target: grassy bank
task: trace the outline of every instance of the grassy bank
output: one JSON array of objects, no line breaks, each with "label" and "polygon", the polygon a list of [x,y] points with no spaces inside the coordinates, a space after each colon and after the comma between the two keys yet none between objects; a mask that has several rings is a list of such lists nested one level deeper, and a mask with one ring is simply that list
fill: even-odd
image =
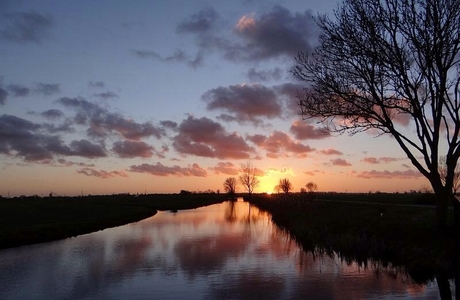
[{"label": "grassy bank", "polygon": [[[357,203],[347,195],[343,195],[346,201],[341,200],[341,196],[327,201],[313,200],[301,195],[293,195],[289,197],[282,195],[273,195],[269,196],[257,195],[248,200],[260,208],[271,213],[274,222],[280,227],[289,232],[306,251],[314,251],[319,249],[326,252],[336,251],[345,259],[363,262],[372,259],[398,266],[404,266],[415,281],[424,282],[434,277],[438,263],[437,259],[440,255],[440,249],[434,226],[435,211],[434,207],[412,206],[400,206],[391,204],[408,204],[407,198],[404,203],[392,202],[396,199],[370,199],[368,194],[361,197],[368,197],[369,204]],[[453,247],[453,242],[449,239],[441,251],[450,251]],[[387,203],[382,205],[375,203]]]},{"label": "grassy bank", "polygon": [[0,199],[0,249],[5,248],[54,240],[70,237],[141,220],[155,214],[157,210],[170,210],[189,209],[221,202],[224,200],[224,196],[215,194],[190,194],[184,195],[172,194],[134,196],[128,195],[104,196],[36,198],[32,197],[7,199]]}]

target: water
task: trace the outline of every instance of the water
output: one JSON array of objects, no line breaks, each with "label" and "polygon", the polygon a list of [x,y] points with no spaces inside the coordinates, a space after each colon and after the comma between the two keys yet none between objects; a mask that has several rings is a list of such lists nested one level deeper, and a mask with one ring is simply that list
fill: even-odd
[{"label": "water", "polygon": [[321,299],[439,299],[438,292],[434,283],[425,286],[414,284],[408,276],[396,270],[369,263],[367,267],[342,261],[337,255],[331,256],[306,253],[286,234],[278,229],[270,220],[270,216],[245,202],[229,202],[197,209],[177,212],[160,212],[154,216],[139,222],[59,241],[4,250],[0,251],[0,299]]}]

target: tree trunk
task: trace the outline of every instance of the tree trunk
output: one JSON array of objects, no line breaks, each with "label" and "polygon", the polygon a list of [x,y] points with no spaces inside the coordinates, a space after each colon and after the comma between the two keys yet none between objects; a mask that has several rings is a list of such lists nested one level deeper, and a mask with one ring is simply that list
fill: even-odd
[{"label": "tree trunk", "polygon": [[448,277],[450,266],[453,263],[452,258],[448,253],[452,253],[446,249],[447,245],[447,228],[448,206],[450,198],[450,194],[442,192],[436,193],[436,228],[438,243],[439,255],[438,260],[438,264],[436,274],[436,279],[441,299],[452,299],[452,295],[449,282]]},{"label": "tree trunk", "polygon": [[441,193],[443,194],[437,194],[436,201],[436,229],[439,237],[443,238],[446,236],[447,226],[448,207],[449,199],[450,199],[449,194]]}]

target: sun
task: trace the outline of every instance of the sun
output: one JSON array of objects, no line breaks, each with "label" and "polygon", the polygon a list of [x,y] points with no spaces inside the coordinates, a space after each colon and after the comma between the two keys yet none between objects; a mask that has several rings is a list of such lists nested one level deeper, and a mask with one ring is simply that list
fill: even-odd
[{"label": "sun", "polygon": [[272,191],[267,191],[266,193],[269,195],[273,194],[272,193]]}]

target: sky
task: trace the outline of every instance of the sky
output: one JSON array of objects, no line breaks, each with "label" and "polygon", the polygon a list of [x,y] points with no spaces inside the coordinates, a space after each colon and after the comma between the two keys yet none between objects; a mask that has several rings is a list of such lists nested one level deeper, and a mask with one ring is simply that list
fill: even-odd
[{"label": "sky", "polygon": [[[304,120],[298,113],[296,93],[306,87],[306,83],[296,80],[290,72],[299,51],[311,53],[318,42],[319,31],[313,19],[320,14],[331,14],[338,3],[334,0],[313,1],[305,0],[266,1],[262,0],[213,1],[200,0],[114,1],[2,0],[0,4],[0,145],[0,195],[4,197],[24,195],[66,195],[130,193],[176,193],[182,190],[198,191],[223,190],[223,181],[229,177],[237,177],[242,164],[250,162],[256,169],[261,183],[254,192],[272,192],[281,178],[289,179],[297,192],[309,181],[316,182],[319,191],[354,192],[403,192],[427,187],[428,183],[411,164],[392,137],[374,132],[365,132],[353,136],[326,133],[316,120]],[[409,122],[401,122],[409,134],[412,130]]]}]

